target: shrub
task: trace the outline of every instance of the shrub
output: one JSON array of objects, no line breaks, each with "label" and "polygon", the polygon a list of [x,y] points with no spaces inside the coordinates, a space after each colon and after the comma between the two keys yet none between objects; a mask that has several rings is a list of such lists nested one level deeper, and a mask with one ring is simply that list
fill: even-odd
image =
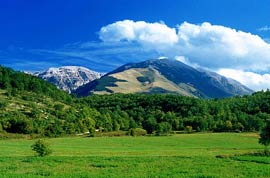
[{"label": "shrub", "polygon": [[141,128],[131,128],[128,133],[129,135],[134,136],[143,136],[147,134],[147,131]]},{"label": "shrub", "polygon": [[193,129],[192,126],[187,126],[186,125],[185,130],[187,133],[192,133]]},{"label": "shrub", "polygon": [[265,153],[269,152],[268,147],[270,144],[270,120],[267,120],[266,122],[266,126],[262,129],[260,134],[259,143],[265,146]]},{"label": "shrub", "polygon": [[5,100],[1,99],[0,104],[0,109],[5,109],[8,105],[8,104],[7,100],[3,99]]},{"label": "shrub", "polygon": [[126,136],[127,134],[127,132],[125,131],[120,131],[122,130],[118,131],[106,132],[97,132],[95,133],[95,137],[113,137],[122,136]]},{"label": "shrub", "polygon": [[62,104],[55,104],[54,107],[55,110],[59,111],[63,111],[63,110],[65,106]]},{"label": "shrub", "polygon": [[49,147],[49,144],[46,142],[40,139],[38,140],[32,145],[31,146],[32,150],[36,152],[38,156],[42,156],[40,157],[46,156],[52,153],[52,151]]},{"label": "shrub", "polygon": [[0,125],[0,133],[3,132],[3,128],[1,122]]},{"label": "shrub", "polygon": [[170,124],[167,122],[162,122],[158,124],[157,128],[156,135],[166,135],[172,131],[172,129],[171,124]]},{"label": "shrub", "polygon": [[89,130],[89,137],[94,137],[95,136],[95,132],[96,132],[94,127],[90,127]]}]

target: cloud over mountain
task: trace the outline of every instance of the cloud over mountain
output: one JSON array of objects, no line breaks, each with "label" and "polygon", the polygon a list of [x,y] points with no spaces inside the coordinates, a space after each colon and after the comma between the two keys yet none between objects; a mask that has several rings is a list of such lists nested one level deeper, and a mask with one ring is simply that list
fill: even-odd
[{"label": "cloud over mountain", "polygon": [[252,72],[246,72],[242,70],[228,69],[220,69],[216,72],[219,73],[221,75],[228,76],[226,77],[232,78],[253,89],[257,91],[263,89],[270,89],[270,74],[260,74]]},{"label": "cloud over mountain", "polygon": [[[182,58],[187,59],[189,63],[217,71],[224,68],[233,70],[234,71],[238,70],[243,72],[243,77],[251,71],[254,75],[261,78],[260,82],[257,85],[253,78],[247,78],[244,83],[248,86],[254,89],[259,89],[261,85],[263,88],[268,87],[267,80],[262,80],[269,74],[261,75],[255,72],[266,73],[270,70],[270,45],[257,35],[245,32],[219,25],[213,25],[207,22],[200,24],[193,24],[185,22],[175,27],[169,27],[162,22],[150,23],[140,21],[124,20],[102,27],[99,33],[100,38],[104,43],[112,42],[117,43],[128,42],[145,47],[144,50],[152,50],[163,56],[173,57],[182,56]],[[223,75],[242,81],[239,77],[230,75],[230,72],[223,72]]]},{"label": "cloud over mountain", "polygon": [[225,67],[244,68],[254,70],[264,70],[270,68],[270,45],[258,36],[253,34],[218,25],[213,25],[207,22],[198,25],[185,22],[175,28],[168,27],[163,23],[148,23],[141,21],[136,22],[129,20],[124,20],[102,27],[99,33],[101,40],[105,42],[114,42],[129,41],[136,42],[142,45],[155,50],[167,56],[184,56],[192,60],[191,62],[197,63],[205,67],[216,68]]},{"label": "cloud over mountain", "polygon": [[[254,90],[258,90],[270,88],[270,81],[268,79],[270,68],[270,44],[257,35],[227,27],[219,25],[214,25],[207,22],[199,24],[194,24],[186,22],[172,27],[167,26],[164,22],[158,22],[150,23],[142,21],[123,20],[101,27],[98,33],[100,41],[89,41],[72,43],[58,49],[34,49],[30,51],[31,55],[27,54],[28,57],[32,55],[34,61],[38,58],[48,59],[49,63],[53,59],[57,59],[58,65],[75,65],[79,64],[100,72],[108,72],[124,64],[131,62],[138,62],[163,56],[176,59],[194,67],[202,67],[212,70],[243,83]],[[7,58],[4,55],[2,59]]]}]

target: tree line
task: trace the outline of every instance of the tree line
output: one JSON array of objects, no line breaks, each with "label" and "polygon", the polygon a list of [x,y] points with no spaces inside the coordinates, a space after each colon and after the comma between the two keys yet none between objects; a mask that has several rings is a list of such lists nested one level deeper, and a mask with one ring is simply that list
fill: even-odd
[{"label": "tree line", "polygon": [[251,96],[235,97],[223,99],[213,99],[207,100],[181,96],[177,95],[167,95],[157,94],[153,95],[141,94],[131,94],[125,95],[121,94],[109,95],[96,95],[76,100],[76,103],[86,105],[90,108],[94,108],[102,114],[107,114],[107,118],[102,119],[107,120],[107,124],[100,125],[107,130],[111,128],[114,129],[113,125],[120,125],[120,129],[132,128],[137,127],[144,128],[148,133],[161,132],[161,133],[173,130],[183,131],[192,129],[194,131],[212,131],[216,132],[237,131],[259,131],[264,125],[266,119],[270,117],[270,92],[268,91],[255,93]]}]

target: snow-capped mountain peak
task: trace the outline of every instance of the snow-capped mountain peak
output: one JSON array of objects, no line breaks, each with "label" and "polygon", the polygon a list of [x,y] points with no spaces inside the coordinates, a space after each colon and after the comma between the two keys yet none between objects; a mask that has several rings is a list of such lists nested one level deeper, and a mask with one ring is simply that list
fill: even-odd
[{"label": "snow-capped mountain peak", "polygon": [[76,66],[64,66],[57,68],[53,67],[43,72],[41,72],[35,73],[35,75],[49,82],[54,84],[59,88],[64,90],[70,93],[70,92],[87,83],[99,78],[104,74],[97,72],[96,72],[84,67]]}]

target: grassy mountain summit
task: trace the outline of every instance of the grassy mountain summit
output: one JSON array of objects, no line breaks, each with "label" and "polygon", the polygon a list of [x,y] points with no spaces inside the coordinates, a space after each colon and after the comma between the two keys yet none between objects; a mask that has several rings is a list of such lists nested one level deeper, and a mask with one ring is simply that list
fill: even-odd
[{"label": "grassy mountain summit", "polygon": [[86,96],[92,93],[94,94],[123,93],[170,93],[203,98],[220,98],[240,95],[251,94],[253,91],[236,81],[222,76],[213,72],[200,69],[196,69],[181,62],[176,60],[164,59],[155,59],[153,60],[148,60],[143,62],[127,64],[120,67],[102,77],[102,78],[89,83],[77,89],[75,93],[79,96]]}]

